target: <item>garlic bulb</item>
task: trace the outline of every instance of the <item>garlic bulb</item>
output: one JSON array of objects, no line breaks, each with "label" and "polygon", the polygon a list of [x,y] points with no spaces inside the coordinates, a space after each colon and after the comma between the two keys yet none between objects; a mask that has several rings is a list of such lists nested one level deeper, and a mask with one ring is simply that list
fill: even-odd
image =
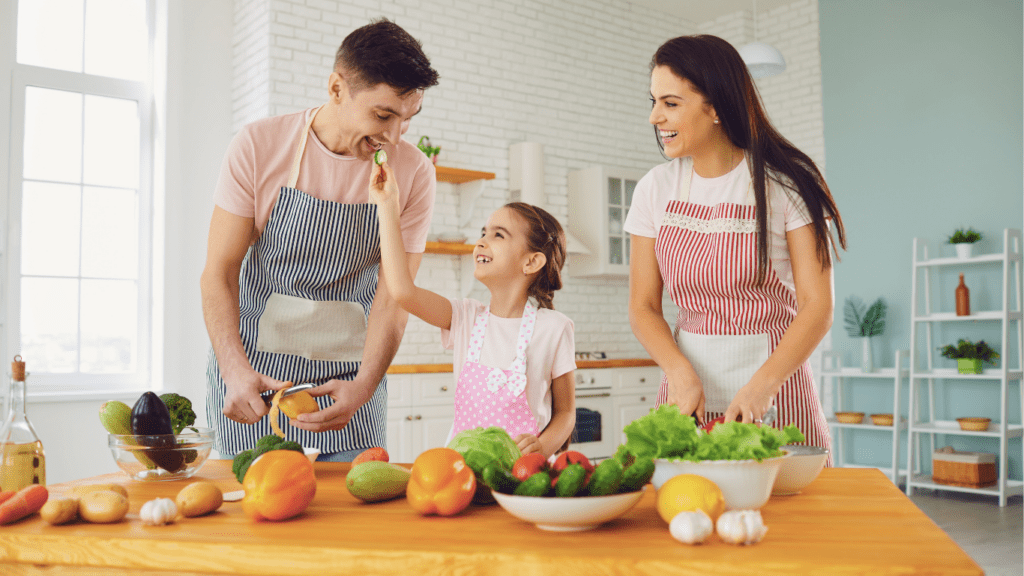
[{"label": "garlic bulb", "polygon": [[140,510],[140,517],[144,524],[156,526],[174,522],[178,512],[176,504],[173,500],[166,498],[158,498],[144,503]]},{"label": "garlic bulb", "polygon": [[671,536],[677,540],[685,544],[699,544],[704,542],[713,530],[713,524],[711,519],[703,510],[699,509],[694,511],[686,511],[678,513],[670,522],[669,527]]},{"label": "garlic bulb", "polygon": [[734,510],[725,512],[718,518],[716,525],[718,535],[726,543],[748,545],[761,541],[768,529],[764,524],[759,510]]}]

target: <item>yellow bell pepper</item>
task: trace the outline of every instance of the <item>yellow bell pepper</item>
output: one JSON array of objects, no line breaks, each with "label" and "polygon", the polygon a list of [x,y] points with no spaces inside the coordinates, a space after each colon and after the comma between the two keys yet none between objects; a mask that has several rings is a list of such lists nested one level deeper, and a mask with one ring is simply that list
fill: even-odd
[{"label": "yellow bell pepper", "polygon": [[311,504],[316,492],[316,480],[312,464],[305,454],[290,450],[275,450],[263,454],[248,469],[243,480],[244,496],[242,502],[243,512],[252,519],[258,521],[267,520],[278,521],[288,519],[300,514]]},{"label": "yellow bell pepper", "polygon": [[424,515],[452,516],[464,510],[471,502],[476,490],[476,478],[471,468],[467,465],[459,452],[448,448],[435,448],[423,452],[414,462],[406,492],[407,500],[414,510]]}]

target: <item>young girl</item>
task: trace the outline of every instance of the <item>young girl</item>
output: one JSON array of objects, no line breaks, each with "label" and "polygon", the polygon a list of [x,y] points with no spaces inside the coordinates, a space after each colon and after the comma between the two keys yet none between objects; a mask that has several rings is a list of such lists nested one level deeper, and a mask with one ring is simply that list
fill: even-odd
[{"label": "young girl", "polygon": [[[448,439],[461,430],[498,425],[510,434],[523,454],[538,452],[549,458],[567,442],[575,425],[574,379],[575,360],[574,335],[572,320],[552,308],[553,292],[561,288],[561,270],[566,256],[565,235],[559,223],[545,210],[523,203],[509,203],[492,214],[474,248],[475,275],[491,292],[490,306],[471,299],[450,299],[414,285],[399,231],[399,193],[395,177],[386,162],[372,167],[370,197],[377,204],[381,241],[381,267],[386,288],[403,309],[441,329],[444,346],[454,350],[454,372],[457,376],[454,425]],[[535,298],[536,308],[528,299]]]}]

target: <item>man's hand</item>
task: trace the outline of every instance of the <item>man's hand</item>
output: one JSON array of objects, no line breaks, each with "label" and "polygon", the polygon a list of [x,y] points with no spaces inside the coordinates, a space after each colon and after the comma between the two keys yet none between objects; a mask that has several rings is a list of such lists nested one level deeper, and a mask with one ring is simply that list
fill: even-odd
[{"label": "man's hand", "polygon": [[300,415],[290,420],[292,426],[312,432],[320,432],[343,429],[349,422],[357,410],[371,398],[376,387],[376,383],[369,387],[359,381],[358,378],[353,380],[331,380],[322,385],[312,388],[309,392],[313,397],[330,396],[334,403],[319,411]]},{"label": "man's hand", "polygon": [[286,383],[252,371],[241,376],[237,376],[230,379],[222,374],[226,388],[226,393],[222,413],[227,417],[240,423],[253,424],[267,414],[269,409],[260,394],[269,390],[278,390],[284,387]]}]

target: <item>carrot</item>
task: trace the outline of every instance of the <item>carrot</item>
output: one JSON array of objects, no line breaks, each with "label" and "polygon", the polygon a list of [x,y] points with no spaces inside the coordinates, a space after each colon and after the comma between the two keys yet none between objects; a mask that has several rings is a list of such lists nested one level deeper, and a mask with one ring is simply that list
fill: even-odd
[{"label": "carrot", "polygon": [[20,490],[0,505],[0,525],[10,524],[39,511],[46,502],[49,494],[47,488],[41,485],[30,485]]}]

